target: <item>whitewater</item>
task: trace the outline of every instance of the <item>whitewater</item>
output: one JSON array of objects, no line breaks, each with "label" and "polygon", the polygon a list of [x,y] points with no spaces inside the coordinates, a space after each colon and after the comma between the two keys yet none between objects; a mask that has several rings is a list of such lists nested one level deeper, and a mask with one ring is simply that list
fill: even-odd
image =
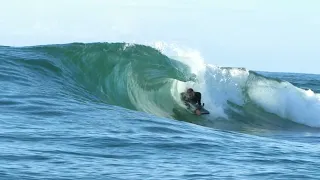
[{"label": "whitewater", "polygon": [[[320,123],[320,76],[312,74],[278,73],[254,71],[245,68],[229,67],[208,64],[199,51],[169,45],[159,42],[150,45],[104,42],[102,43],[72,43],[16,47],[0,46],[0,140],[1,144],[0,163],[0,179],[7,179],[316,179],[320,178],[319,147],[318,143]],[[180,93],[191,87],[202,94],[202,101],[210,112],[209,115],[197,116],[190,114],[180,100]]]}]

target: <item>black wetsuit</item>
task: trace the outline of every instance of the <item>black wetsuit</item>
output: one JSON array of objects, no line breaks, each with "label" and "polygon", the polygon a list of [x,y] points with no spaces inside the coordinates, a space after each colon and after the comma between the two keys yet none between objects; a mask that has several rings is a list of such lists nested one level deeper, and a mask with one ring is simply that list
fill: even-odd
[{"label": "black wetsuit", "polygon": [[185,94],[186,93],[181,93],[181,97],[182,95],[181,99],[184,101],[189,102],[193,104],[197,104],[199,108],[200,106],[201,108],[201,93],[199,92],[195,92],[194,96],[192,98],[188,98]]}]

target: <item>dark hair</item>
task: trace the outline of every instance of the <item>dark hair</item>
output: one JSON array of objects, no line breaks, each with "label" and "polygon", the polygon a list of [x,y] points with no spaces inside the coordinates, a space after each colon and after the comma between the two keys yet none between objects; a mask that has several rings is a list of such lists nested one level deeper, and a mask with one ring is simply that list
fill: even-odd
[{"label": "dark hair", "polygon": [[193,89],[192,88],[188,88],[187,91],[188,92],[193,92]]}]

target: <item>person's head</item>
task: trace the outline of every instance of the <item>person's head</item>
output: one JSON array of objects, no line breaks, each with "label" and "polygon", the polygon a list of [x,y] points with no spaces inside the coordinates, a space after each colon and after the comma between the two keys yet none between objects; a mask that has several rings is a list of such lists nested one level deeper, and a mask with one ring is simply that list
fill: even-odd
[{"label": "person's head", "polygon": [[194,90],[192,88],[188,88],[187,91],[188,96],[193,97],[194,95]]}]

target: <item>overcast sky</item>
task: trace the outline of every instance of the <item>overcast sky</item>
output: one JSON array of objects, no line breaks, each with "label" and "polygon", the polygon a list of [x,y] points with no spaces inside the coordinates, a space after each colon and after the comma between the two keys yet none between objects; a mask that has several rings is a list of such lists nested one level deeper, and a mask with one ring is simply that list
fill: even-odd
[{"label": "overcast sky", "polygon": [[198,50],[207,63],[221,66],[238,67],[243,67],[254,70],[315,73],[320,74],[320,1],[316,0],[203,0],[164,0],[158,1],[144,0],[18,0],[2,1],[0,8],[0,44],[14,46],[60,43],[81,42],[124,42],[149,43],[160,42],[172,43]]}]

